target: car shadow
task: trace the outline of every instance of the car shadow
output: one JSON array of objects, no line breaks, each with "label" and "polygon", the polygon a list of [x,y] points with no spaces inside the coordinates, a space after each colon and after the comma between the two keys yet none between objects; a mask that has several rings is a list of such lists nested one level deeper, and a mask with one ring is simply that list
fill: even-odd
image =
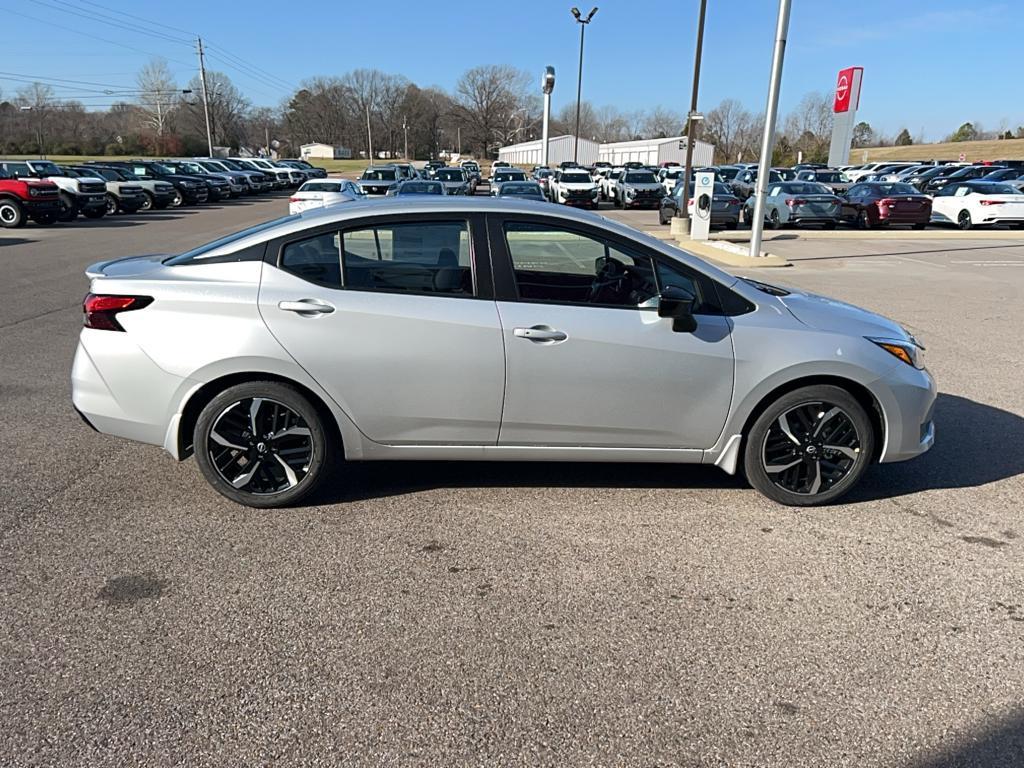
[{"label": "car shadow", "polygon": [[14,237],[0,236],[0,246],[9,246],[32,243],[36,242],[36,240],[18,237]]},{"label": "car shadow", "polygon": [[[573,488],[658,489],[735,489],[749,487],[741,475],[731,476],[712,466],[685,464],[547,462],[388,461],[384,462],[352,462],[331,477],[307,504],[329,504],[381,498],[441,488]],[[936,444],[929,452],[912,461],[872,466],[858,487],[837,503],[863,502],[906,495],[926,490],[974,487],[1024,474],[1024,417],[955,395],[939,394],[935,407]]]},{"label": "car shadow", "polygon": [[917,758],[908,763],[906,768],[1020,768],[1024,763],[1024,710],[1018,709],[1014,713],[1000,719],[982,731],[968,734],[961,739],[963,743],[940,750],[936,750],[926,757]]},{"label": "car shadow", "polygon": [[873,466],[860,484],[844,501],[853,501],[895,497],[933,489],[951,489],[975,487],[1024,474],[1024,418],[1016,414],[955,395],[940,393],[937,397],[934,414],[936,437],[933,449],[911,461]]}]

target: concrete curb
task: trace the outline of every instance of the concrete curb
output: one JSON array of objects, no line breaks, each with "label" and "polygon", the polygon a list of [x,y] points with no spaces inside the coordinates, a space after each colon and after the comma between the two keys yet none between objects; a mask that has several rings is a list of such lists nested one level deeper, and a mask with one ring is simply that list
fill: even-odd
[{"label": "concrete curb", "polygon": [[685,238],[677,239],[665,232],[646,232],[644,233],[674,245],[685,251],[725,266],[736,268],[775,268],[792,266],[790,262],[781,256],[762,251],[759,258],[750,257],[747,250],[726,242],[718,242],[696,241]]},{"label": "concrete curb", "polygon": [[[886,229],[866,230],[797,230],[764,232],[763,241],[812,239],[845,240],[893,239],[898,240],[929,240],[957,238],[964,240],[1019,240],[1024,242],[1024,230],[972,230],[964,232],[954,228],[938,230]],[[711,233],[710,239],[715,241],[736,242],[749,242],[750,236],[749,231],[720,231]]]}]

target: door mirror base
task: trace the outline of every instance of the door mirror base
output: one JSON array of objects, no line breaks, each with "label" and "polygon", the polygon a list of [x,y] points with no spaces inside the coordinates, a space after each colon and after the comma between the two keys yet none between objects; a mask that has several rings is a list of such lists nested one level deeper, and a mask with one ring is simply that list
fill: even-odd
[{"label": "door mirror base", "polygon": [[658,313],[659,317],[673,318],[672,328],[673,332],[688,333],[695,331],[697,327],[697,321],[693,314],[693,308],[696,298],[686,290],[676,287],[666,287],[659,296]]}]

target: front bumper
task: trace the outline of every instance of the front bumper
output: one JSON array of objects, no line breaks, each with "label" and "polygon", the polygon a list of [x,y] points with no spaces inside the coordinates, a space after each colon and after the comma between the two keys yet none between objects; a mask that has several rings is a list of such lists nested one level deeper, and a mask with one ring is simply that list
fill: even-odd
[{"label": "front bumper", "polygon": [[80,210],[94,210],[102,208],[106,209],[106,197],[105,193],[98,193],[94,194],[80,194],[77,199],[77,204]]},{"label": "front bumper", "polygon": [[935,433],[933,415],[937,392],[935,381],[927,370],[918,370],[900,362],[886,377],[875,382],[872,390],[881,407],[884,423],[885,435],[878,462],[885,463],[904,461],[916,457],[930,449],[934,443]]},{"label": "front bumper", "polygon": [[59,198],[55,197],[49,200],[29,199],[20,201],[22,206],[30,217],[51,214],[55,215],[60,213],[60,203]]},{"label": "front bumper", "polygon": [[209,193],[207,189],[203,188],[197,189],[181,189],[180,191],[183,199],[187,204],[205,203],[209,198]]},{"label": "front bumper", "polygon": [[142,193],[137,195],[121,195],[118,200],[118,208],[123,211],[133,213],[141,209],[145,203],[145,198]]}]

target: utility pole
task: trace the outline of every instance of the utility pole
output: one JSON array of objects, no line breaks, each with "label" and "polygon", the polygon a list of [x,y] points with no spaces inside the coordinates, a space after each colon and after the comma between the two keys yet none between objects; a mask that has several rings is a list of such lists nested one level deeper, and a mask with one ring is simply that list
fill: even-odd
[{"label": "utility pole", "polygon": [[575,19],[580,25],[580,43],[577,96],[573,160],[578,163],[578,154],[580,123],[581,93],[584,40],[584,32],[586,27],[590,22],[599,8],[593,7],[587,16],[583,18],[578,8],[572,7],[571,12]]},{"label": "utility pole", "polygon": [[700,72],[707,0],[701,0],[699,15],[691,101],[690,109],[687,120],[686,150],[683,185],[682,198],[678,216],[682,221],[682,228],[689,234],[689,185],[692,172],[692,160],[695,141],[695,125],[696,121]]},{"label": "utility pole", "polygon": [[459,155],[461,156],[461,128],[460,124],[457,128],[457,150]]},{"label": "utility pole", "polygon": [[754,219],[752,223],[750,245],[750,257],[759,257],[764,221],[764,206],[770,171],[778,110],[779,92],[790,18],[791,0],[780,0],[775,43],[773,55],[764,129],[755,192]]},{"label": "utility pole", "polygon": [[271,151],[269,135],[269,125],[265,125],[265,145],[268,159],[271,157]]},{"label": "utility pole", "polygon": [[208,149],[210,158],[214,156],[211,126],[207,84],[205,68],[203,47],[201,37],[197,36],[197,44],[202,91],[204,106],[205,120],[208,143]]},{"label": "utility pole", "polygon": [[369,102],[366,105],[366,115],[368,138],[368,161],[372,167],[373,164],[372,133],[371,128],[370,115]]},{"label": "utility pole", "polygon": [[404,159],[408,161],[409,160],[408,141],[408,136],[407,121],[405,116],[403,116],[403,126],[402,124],[404,135]]}]

